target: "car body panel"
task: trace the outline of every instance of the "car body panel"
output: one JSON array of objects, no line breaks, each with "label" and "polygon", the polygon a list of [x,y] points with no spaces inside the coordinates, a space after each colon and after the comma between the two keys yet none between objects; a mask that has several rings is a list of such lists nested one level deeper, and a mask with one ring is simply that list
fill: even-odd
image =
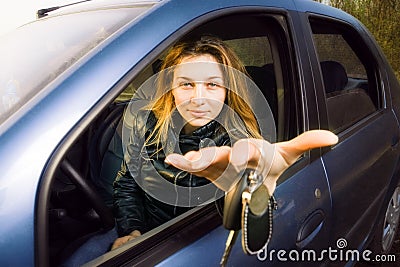
[{"label": "car body panel", "polygon": [[[363,243],[365,237],[372,228],[359,227],[359,223],[366,221],[373,221],[377,216],[383,200],[382,196],[387,190],[391,180],[394,175],[394,171],[398,158],[398,152],[393,147],[393,138],[398,134],[398,130],[394,116],[390,111],[386,111],[371,118],[369,124],[355,131],[350,138],[348,138],[335,147],[331,151],[323,156],[324,162],[326,167],[333,196],[333,222],[334,227],[332,233],[333,240],[343,237],[351,241],[348,246],[357,247]],[[357,203],[358,208],[345,216],[340,216],[334,211],[346,209],[352,203]],[[354,160],[354,164],[351,166],[344,164],[350,160]],[[393,125],[393,127],[385,127],[382,125]],[[343,232],[348,234],[345,236],[340,236]],[[372,136],[382,136],[378,139]],[[345,155],[340,158],[336,155]],[[376,204],[373,200],[378,200]]]},{"label": "car body panel", "polygon": [[[373,224],[368,227],[362,226],[364,221],[376,221],[377,217],[382,216],[382,205],[386,201],[384,196],[390,194],[391,183],[397,183],[398,175],[396,168],[398,161],[399,153],[398,149],[399,131],[397,119],[392,112],[391,99],[396,99],[390,96],[393,87],[385,86],[388,82],[385,76],[385,68],[388,64],[382,52],[376,42],[365,27],[356,19],[340,10],[325,7],[311,1],[298,9],[306,13],[301,13],[303,28],[308,27],[308,16],[315,15],[340,20],[358,30],[361,36],[378,63],[382,89],[382,109],[362,120],[339,134],[339,144],[335,146],[327,153],[323,155],[322,159],[327,172],[330,187],[332,194],[332,226],[329,243],[334,244],[340,238],[345,238],[349,241],[348,247],[364,250],[370,238],[364,238],[372,232]],[[320,117],[322,122],[321,127],[328,128],[327,122],[325,100],[322,90],[317,89],[322,87],[321,79],[315,79],[315,89]],[[341,216],[336,212],[345,210],[352,203],[360,203],[359,208],[350,213],[346,213],[346,216]],[[314,51],[310,31],[305,31],[309,39],[304,43],[309,47],[309,51]],[[311,65],[318,69],[318,60],[313,52],[310,56]],[[345,163],[354,160],[354,164],[350,165]],[[319,71],[312,71],[319,76]],[[391,125],[388,128],[382,125]]]},{"label": "car body panel", "polygon": [[[268,246],[269,252],[272,248],[276,252],[280,249],[284,248],[288,251],[292,249],[316,249],[321,248],[329,237],[329,215],[331,212],[331,201],[330,194],[324,169],[321,161],[317,160],[303,169],[292,177],[279,185],[275,194],[279,208],[274,213],[274,230],[271,241]],[[205,262],[213,265],[221,259],[224,250],[228,232],[221,226],[191,245],[183,249],[161,262],[156,266],[186,266],[192,262]],[[260,253],[258,256],[244,256],[239,236],[237,241],[232,250],[228,263],[229,266],[240,266],[249,264],[252,266],[265,266],[266,262],[274,266],[285,266],[287,262],[280,262],[274,257],[270,257],[271,254]],[[322,214],[323,219],[314,230],[309,236],[304,236],[302,240],[298,240],[299,232],[309,215],[315,214],[316,211]],[[314,195],[317,189],[319,193],[318,198]],[[302,159],[297,164],[302,165],[301,161],[306,159]],[[287,199],[288,194],[293,197]],[[306,186],[312,183],[313,187]],[[207,255],[207,259],[204,259],[204,255]],[[291,244],[289,248],[287,244]]]}]

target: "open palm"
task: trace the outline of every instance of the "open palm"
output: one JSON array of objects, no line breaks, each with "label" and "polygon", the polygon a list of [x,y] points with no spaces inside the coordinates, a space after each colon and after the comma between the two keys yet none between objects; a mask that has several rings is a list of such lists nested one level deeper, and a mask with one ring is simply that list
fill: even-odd
[{"label": "open palm", "polygon": [[191,151],[184,155],[174,154],[169,155],[166,159],[166,163],[170,164],[178,168],[210,180],[218,187],[227,192],[241,177],[241,172],[248,168],[252,168],[265,177],[264,183],[267,187],[271,195],[274,192],[279,176],[305,152],[314,148],[335,145],[338,141],[338,137],[330,131],[322,130],[312,130],[304,133],[288,141],[276,143],[272,144],[265,140],[259,139],[243,139],[238,141],[231,147],[225,146],[204,148],[197,151]]}]

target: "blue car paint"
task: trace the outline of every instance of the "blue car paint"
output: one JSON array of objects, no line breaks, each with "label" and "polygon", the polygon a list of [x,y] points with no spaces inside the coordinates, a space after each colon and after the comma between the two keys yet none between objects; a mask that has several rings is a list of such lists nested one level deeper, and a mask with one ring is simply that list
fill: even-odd
[{"label": "blue car paint", "polygon": [[[297,242],[298,240],[291,238],[297,236],[297,231],[305,219],[304,214],[311,214],[315,209],[320,210],[324,217],[328,217],[331,212],[331,198],[327,178],[325,175],[321,159],[313,162],[307,167],[279,185],[276,191],[275,196],[278,204],[278,208],[274,213],[274,218],[273,222],[275,226],[271,240],[267,248],[269,252],[265,255],[255,256],[246,256],[242,250],[241,244],[239,236],[233,248],[228,262],[228,266],[264,266],[267,262],[272,263],[278,266],[285,266],[286,262],[279,262],[276,257],[276,253],[279,249],[292,250],[298,250],[306,247],[309,249],[321,249],[324,244],[320,241],[328,239],[331,225],[325,221],[321,222],[326,227],[318,227],[314,233],[312,238],[306,243]],[[213,266],[220,261],[224,250],[228,232],[223,226],[220,226],[196,242],[188,246],[161,262],[156,266],[188,266],[192,263],[198,263],[202,266]],[[318,188],[321,196],[316,200],[314,191]],[[279,244],[293,244],[293,246],[282,248]],[[297,164],[302,165],[308,158],[303,158]],[[309,187],[308,184],[313,184],[313,187]],[[275,252],[270,252],[272,247]],[[283,179],[285,179],[285,174],[283,174]],[[305,207],[304,203],[308,203]]]}]

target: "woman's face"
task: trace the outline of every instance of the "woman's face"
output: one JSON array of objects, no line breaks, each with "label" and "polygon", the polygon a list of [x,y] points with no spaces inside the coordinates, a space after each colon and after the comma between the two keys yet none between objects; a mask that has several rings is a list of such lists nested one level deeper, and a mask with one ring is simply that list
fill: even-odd
[{"label": "woman's face", "polygon": [[226,97],[227,90],[223,84],[223,73],[217,61],[209,54],[184,58],[174,71],[173,86],[172,92],[177,110],[186,122],[184,129],[185,133],[190,133],[199,127],[206,125],[207,123],[216,118],[221,111]]}]

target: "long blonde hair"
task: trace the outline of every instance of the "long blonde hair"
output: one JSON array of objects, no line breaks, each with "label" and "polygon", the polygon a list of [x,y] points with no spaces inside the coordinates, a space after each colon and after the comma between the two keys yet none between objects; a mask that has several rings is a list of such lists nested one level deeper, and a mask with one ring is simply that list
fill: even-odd
[{"label": "long blonde hair", "polygon": [[231,125],[231,128],[240,132],[242,136],[246,136],[254,138],[262,138],[257,121],[253,112],[248,103],[250,103],[248,98],[249,92],[245,81],[247,73],[244,66],[234,51],[219,39],[214,37],[204,37],[199,40],[192,42],[182,42],[175,45],[167,54],[161,67],[161,71],[158,76],[156,97],[146,108],[152,110],[157,120],[156,124],[152,133],[147,139],[145,145],[157,144],[161,144],[167,137],[168,130],[171,124],[172,114],[175,109],[175,104],[172,90],[165,90],[172,87],[173,74],[174,70],[173,66],[179,65],[184,58],[205,55],[211,55],[220,65],[225,67],[223,73],[227,75],[225,79],[229,86],[228,88],[225,102],[230,108],[236,116],[225,116],[226,123],[223,125]]}]

